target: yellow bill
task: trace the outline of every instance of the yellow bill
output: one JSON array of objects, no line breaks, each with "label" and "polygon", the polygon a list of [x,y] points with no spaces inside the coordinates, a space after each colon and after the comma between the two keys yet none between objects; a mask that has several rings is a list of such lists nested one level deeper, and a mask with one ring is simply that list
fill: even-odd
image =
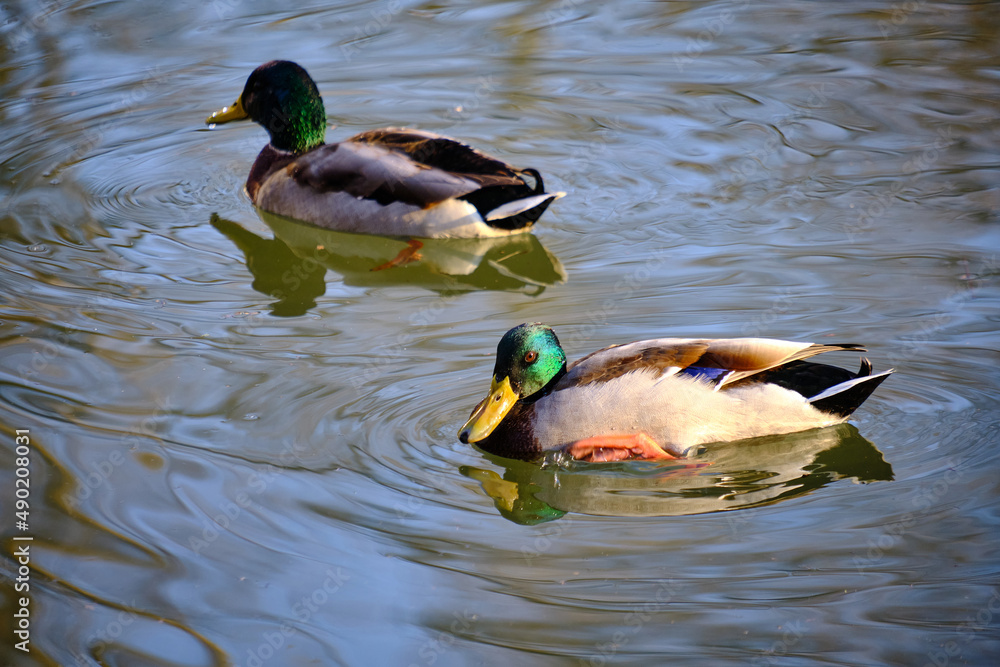
[{"label": "yellow bill", "polygon": [[512,390],[508,377],[499,383],[494,376],[491,385],[489,395],[476,408],[468,421],[459,432],[459,439],[466,443],[479,441],[487,437],[501,422],[520,397]]},{"label": "yellow bill", "polygon": [[222,124],[230,122],[250,118],[243,108],[239,98],[230,106],[224,107],[214,113],[206,119],[206,124]]}]

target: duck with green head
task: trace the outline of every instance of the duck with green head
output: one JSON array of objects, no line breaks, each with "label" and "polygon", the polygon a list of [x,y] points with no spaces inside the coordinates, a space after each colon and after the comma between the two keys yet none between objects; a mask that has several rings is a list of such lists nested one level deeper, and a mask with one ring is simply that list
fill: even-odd
[{"label": "duck with green head", "polygon": [[583,461],[611,461],[633,458],[657,459],[682,457],[694,445],[800,431],[844,422],[893,370],[873,375],[871,364],[863,358],[859,372],[804,360],[827,351],[864,351],[856,344],[821,344],[757,338],[715,339],[662,338],[606,347],[570,364],[553,330],[538,322],[514,327],[500,340],[490,391],[459,432],[460,440],[502,457],[529,459],[558,448]]},{"label": "duck with green head", "polygon": [[416,130],[396,128],[367,131],[336,144],[325,144],[326,112],[316,84],[302,67],[290,61],[271,61],[256,68],[235,103],[212,114],[205,122],[211,126],[249,118],[266,129],[271,141],[258,155],[245,185],[252,202],[261,209],[337,231],[433,238],[497,237],[528,231],[559,193],[545,193],[541,176],[534,169],[517,169],[450,138]]}]

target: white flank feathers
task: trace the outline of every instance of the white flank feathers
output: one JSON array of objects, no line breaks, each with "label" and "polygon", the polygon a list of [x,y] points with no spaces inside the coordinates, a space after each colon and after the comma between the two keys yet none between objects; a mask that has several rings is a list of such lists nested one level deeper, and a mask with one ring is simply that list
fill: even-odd
[{"label": "white flank feathers", "polygon": [[[629,373],[613,380],[553,392],[536,403],[533,423],[534,435],[549,447],[600,434],[645,432],[667,450],[682,451],[694,445],[799,431],[839,423],[845,420],[812,407],[800,394],[775,385],[759,384],[718,392],[709,382],[675,375],[657,377],[650,373]],[[585,398],[578,392],[587,392]]]}]

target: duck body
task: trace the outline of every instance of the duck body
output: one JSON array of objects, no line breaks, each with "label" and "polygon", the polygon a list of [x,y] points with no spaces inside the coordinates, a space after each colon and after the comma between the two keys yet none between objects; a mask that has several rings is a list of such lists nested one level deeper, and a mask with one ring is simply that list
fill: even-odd
[{"label": "duck body", "polygon": [[250,118],[270,131],[271,141],[258,155],[245,185],[251,201],[261,209],[336,231],[432,238],[468,238],[505,236],[527,231],[561,193],[546,193],[540,173],[532,169],[517,169],[453,139],[420,130],[389,128],[365,132],[338,143],[325,144],[325,111],[316,85],[302,67],[287,61],[271,61],[254,70],[237,102],[207,118],[209,125]]},{"label": "duck body", "polygon": [[551,449],[564,449],[577,458],[596,461],[629,458],[676,458],[695,445],[800,431],[844,422],[892,371],[873,375],[866,359],[857,373],[838,367],[804,360],[817,354],[835,350],[862,351],[854,344],[818,344],[758,338],[720,339],[661,338],[604,348],[568,366],[552,329],[539,324],[524,324],[511,330],[500,343],[490,396],[479,405],[458,436],[490,453],[515,458],[534,458]]}]

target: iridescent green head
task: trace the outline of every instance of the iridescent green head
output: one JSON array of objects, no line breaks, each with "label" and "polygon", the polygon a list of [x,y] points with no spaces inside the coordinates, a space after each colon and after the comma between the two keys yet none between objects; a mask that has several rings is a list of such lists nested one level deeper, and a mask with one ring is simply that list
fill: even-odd
[{"label": "iridescent green head", "polygon": [[565,354],[552,328],[539,323],[530,323],[517,326],[506,333],[498,344],[496,361],[489,395],[477,407],[468,421],[459,432],[459,439],[463,442],[477,442],[487,437],[502,421],[518,401],[528,399],[544,391],[552,381],[562,375],[566,367]]},{"label": "iridescent green head", "polygon": [[240,96],[234,104],[214,113],[206,120],[206,124],[219,124],[248,118],[259,124],[269,132],[271,145],[281,150],[302,153],[323,144],[325,136],[326,118],[325,109],[316,84],[302,67],[293,62],[276,60],[261,65],[251,73]]},{"label": "iridescent green head", "polygon": [[545,388],[554,377],[566,368],[566,356],[552,328],[540,323],[525,323],[517,326],[507,332],[498,344],[496,361],[493,376],[498,381],[508,377],[512,389],[522,398],[530,397]]}]

